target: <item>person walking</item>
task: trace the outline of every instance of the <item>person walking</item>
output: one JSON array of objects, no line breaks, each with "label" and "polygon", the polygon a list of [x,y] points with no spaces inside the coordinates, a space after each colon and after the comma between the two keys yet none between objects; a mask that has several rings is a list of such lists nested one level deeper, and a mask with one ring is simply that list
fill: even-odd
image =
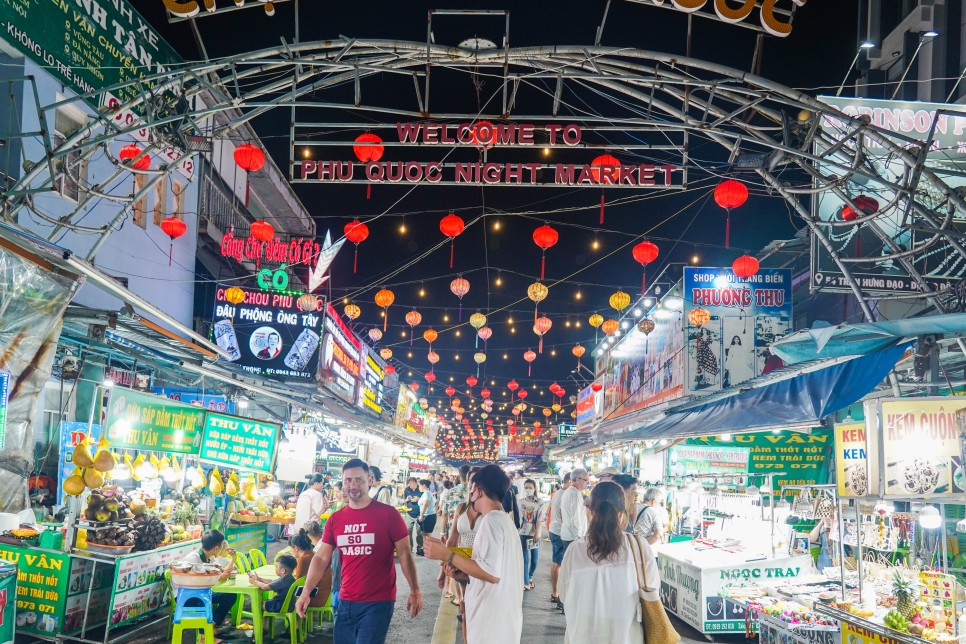
[{"label": "person walking", "polygon": [[[589,483],[589,475],[586,469],[577,468],[571,473],[572,479],[572,486],[561,493],[560,507],[561,517],[561,524],[560,533],[562,553],[562,558],[572,542],[584,536],[587,530],[588,524],[587,510],[584,498],[584,493]],[[562,602],[558,601],[558,605],[562,605]]]},{"label": "person walking", "polygon": [[524,493],[519,499],[519,505],[522,525],[519,530],[523,556],[524,569],[523,590],[532,590],[535,586],[533,578],[538,562],[544,503],[537,494],[536,483],[533,479],[527,478],[524,484]]},{"label": "person walking", "polygon": [[437,519],[436,508],[436,500],[431,490],[431,480],[425,479],[419,482],[419,487],[421,494],[419,502],[419,514],[417,522],[417,540],[419,552],[423,550],[423,535],[427,534],[431,535],[434,531]]},{"label": "person walking", "polygon": [[296,504],[296,513],[294,526],[301,528],[310,521],[319,521],[322,513],[328,507],[325,493],[323,492],[324,476],[320,474],[315,474],[309,480],[305,489],[299,494]]},{"label": "person walking", "polygon": [[551,589],[550,602],[559,604],[558,587],[559,568],[564,555],[563,543],[560,534],[562,526],[562,518],[560,510],[560,501],[564,491],[570,487],[572,482],[571,473],[567,472],[564,477],[562,487],[551,497],[548,522],[548,531],[552,548],[551,573]]},{"label": "person walking", "polygon": [[636,540],[643,552],[644,577],[647,583],[646,600],[658,601],[659,573],[653,552],[646,541],[626,532],[627,518],[625,492],[616,482],[602,482],[595,486],[590,496],[590,521],[586,535],[576,539],[566,553],[560,571],[560,596],[566,607],[566,621],[565,644],[639,644],[645,638],[640,617],[640,601],[637,563],[632,553],[630,539]]},{"label": "person walking", "polygon": [[[338,549],[341,560],[341,590],[333,636],[333,644],[384,644],[396,600],[396,573],[393,552],[398,555],[399,563],[410,589],[406,608],[413,619],[422,611],[423,602],[405,523],[395,508],[369,498],[369,467],[362,459],[354,458],[343,465],[343,482],[348,504],[331,515],[324,528],[322,540],[309,568],[305,584],[308,588],[316,587],[330,565],[333,552]],[[304,618],[311,599],[308,593],[303,593],[296,604],[297,614]]]},{"label": "person walking", "polygon": [[661,542],[663,538],[663,522],[660,517],[658,504],[660,492],[657,488],[648,488],[645,492],[633,524],[634,531],[651,545]]},{"label": "person walking", "polygon": [[391,485],[382,483],[382,474],[380,468],[371,465],[370,470],[372,480],[372,484],[370,492],[370,496],[374,499],[382,503],[389,505],[394,505],[393,500],[393,490]]},{"label": "person walking", "polygon": [[[416,543],[416,555],[423,555],[422,531],[418,529],[419,507],[419,502],[421,494],[418,488],[418,480],[414,477],[410,477],[407,482],[407,486],[402,490],[402,499],[408,509],[406,516],[405,521],[409,535],[410,551],[412,551],[414,540]],[[418,536],[414,539],[413,534],[415,530]]]},{"label": "person walking", "polygon": [[510,486],[510,480],[499,466],[492,464],[479,469],[470,481],[470,506],[481,515],[476,524],[472,558],[465,557],[449,550],[445,543],[432,537],[426,537],[426,552],[428,558],[445,562],[447,575],[470,578],[465,598],[466,644],[481,644],[495,642],[502,644],[520,644],[523,625],[522,601],[523,591],[520,582],[523,572],[523,559],[517,530],[512,520],[503,510],[502,501]]}]

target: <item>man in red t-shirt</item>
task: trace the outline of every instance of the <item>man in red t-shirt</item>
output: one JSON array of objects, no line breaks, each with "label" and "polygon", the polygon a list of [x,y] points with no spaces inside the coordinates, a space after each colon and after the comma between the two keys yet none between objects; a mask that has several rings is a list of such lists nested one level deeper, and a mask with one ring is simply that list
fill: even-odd
[{"label": "man in red t-shirt", "polygon": [[[305,588],[315,588],[330,565],[334,549],[338,546],[341,559],[341,593],[334,633],[334,644],[384,644],[392,615],[396,596],[396,576],[393,552],[397,553],[410,590],[407,607],[413,619],[422,609],[422,599],[406,526],[397,509],[369,498],[369,467],[362,459],[350,459],[343,467],[343,486],[349,501],[348,505],[333,513],[327,523],[306,577]],[[296,603],[297,613],[304,618],[311,599],[305,592]]]}]

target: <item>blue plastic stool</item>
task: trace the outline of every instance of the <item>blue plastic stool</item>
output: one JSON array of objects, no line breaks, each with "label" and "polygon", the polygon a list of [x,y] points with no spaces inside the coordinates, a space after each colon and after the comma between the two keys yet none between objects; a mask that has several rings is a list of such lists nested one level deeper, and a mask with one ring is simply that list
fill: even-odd
[{"label": "blue plastic stool", "polygon": [[[212,594],[210,588],[189,588],[179,587],[177,593],[174,615],[174,624],[181,623],[182,618],[204,618],[209,622],[213,622]],[[192,599],[200,601],[201,605],[197,605],[187,606],[187,603]]]}]

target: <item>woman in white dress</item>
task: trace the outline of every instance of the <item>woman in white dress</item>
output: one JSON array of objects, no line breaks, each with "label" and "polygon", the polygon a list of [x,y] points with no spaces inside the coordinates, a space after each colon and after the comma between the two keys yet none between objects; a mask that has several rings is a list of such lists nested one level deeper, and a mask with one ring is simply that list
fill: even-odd
[{"label": "woman in white dress", "polygon": [[[565,644],[638,644],[644,640],[640,614],[637,570],[628,539],[637,537],[626,534],[628,517],[624,491],[616,482],[602,482],[592,489],[589,508],[591,517],[587,534],[573,542],[566,552],[560,569],[559,586],[560,598],[566,608],[566,626]],[[659,574],[653,553],[646,541],[638,539],[644,553],[647,583],[656,600],[659,586]]]}]

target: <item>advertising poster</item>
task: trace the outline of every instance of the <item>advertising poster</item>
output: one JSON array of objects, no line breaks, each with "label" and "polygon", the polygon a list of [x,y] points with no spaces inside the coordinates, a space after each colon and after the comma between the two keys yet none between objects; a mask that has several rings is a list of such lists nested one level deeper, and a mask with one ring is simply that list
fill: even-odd
[{"label": "advertising poster", "polygon": [[603,385],[602,395],[601,420],[606,420],[679,398],[683,395],[682,320],[680,312],[660,308],[650,317],[656,326],[647,336],[635,326],[630,328],[615,345],[596,359],[598,381]]},{"label": "advertising poster", "polygon": [[175,402],[165,398],[126,389],[115,388],[111,391],[105,423],[107,438],[113,449],[129,449],[163,451],[184,454],[197,454],[205,415],[205,410],[193,406]]},{"label": "advertising poster", "polygon": [[668,450],[668,475],[673,476],[685,476],[697,474],[711,474],[716,473],[731,474],[744,473],[748,471],[750,452],[749,448],[719,445],[684,445],[673,445]]},{"label": "advertising poster", "polygon": [[[738,278],[731,268],[686,267],[683,276],[684,293],[683,318],[685,322],[685,394],[690,395],[703,395],[736,385],[762,374],[770,354],[768,347],[772,342],[790,332],[792,324],[791,269],[760,269],[756,275],[748,278]],[[694,309],[702,309],[710,315],[710,321],[700,326],[691,325],[689,316]]]},{"label": "advertising poster", "polygon": [[396,426],[409,431],[422,434],[425,433],[425,427],[427,420],[425,414],[427,413],[419,407],[417,394],[406,387],[400,387],[396,413]]},{"label": "advertising poster", "polygon": [[557,444],[567,444],[577,433],[577,425],[569,423],[560,423],[557,427]]},{"label": "advertising poster", "polygon": [[113,610],[110,622],[111,629],[125,625],[161,608],[167,608],[166,589],[164,573],[170,564],[178,561],[198,548],[197,541],[121,557],[115,567],[112,602]]},{"label": "advertising poster", "polygon": [[369,345],[362,344],[362,367],[359,381],[357,406],[369,415],[378,418],[382,418],[384,413],[384,382],[387,377],[385,373],[385,363]]},{"label": "advertising poster", "polygon": [[324,330],[322,354],[319,360],[319,380],[332,392],[350,404],[356,404],[356,390],[361,372],[360,366],[362,343],[344,323],[331,305],[327,305],[324,317]]},{"label": "advertising poster", "polygon": [[[819,100],[851,116],[869,118],[873,126],[926,141],[935,122],[932,144],[925,163],[953,190],[966,185],[966,180],[958,170],[966,155],[966,115],[938,114],[939,110],[961,111],[962,105],[823,96]],[[864,293],[916,293],[921,289],[900,263],[886,259],[891,251],[869,225],[826,226],[822,227],[838,255],[846,257],[883,255],[883,261],[876,264],[851,264],[851,273]],[[916,269],[934,289],[941,290],[952,279],[959,280],[962,274],[962,264],[950,242],[957,243],[955,239],[940,239],[931,247],[930,252],[913,255],[912,260]],[[828,251],[816,236],[811,235],[811,290],[850,293],[850,287]],[[917,247],[933,236],[931,232],[904,226],[907,215],[903,206],[874,220],[875,224],[900,247],[907,249]],[[894,160],[891,151],[866,147],[866,160],[889,181],[898,182],[909,166]],[[841,221],[844,202],[830,191],[822,191],[813,200],[813,214],[819,222]],[[849,182],[842,188],[853,200],[860,195],[873,198],[882,206],[894,201],[895,193],[878,184],[873,192],[865,183]],[[939,210],[946,204],[945,196],[925,181],[920,181],[915,198],[928,210]],[[854,126],[826,116],[822,126],[829,131],[845,133]]]},{"label": "advertising poster", "polygon": [[213,332],[215,343],[232,357],[230,361],[247,373],[279,379],[314,380],[318,365],[320,337],[324,315],[321,309],[323,301],[319,300],[319,311],[302,311],[298,305],[298,295],[243,288],[244,300],[237,305],[227,302],[225,294],[228,287],[220,284],[215,293]]},{"label": "advertising poster", "polygon": [[602,392],[594,392],[591,387],[587,387],[577,393],[577,402],[575,407],[576,415],[576,424],[578,432],[584,432],[591,431],[595,425],[599,423],[602,417],[604,396]]},{"label": "advertising poster", "polygon": [[67,591],[63,629],[63,633],[75,633],[81,630],[83,626],[85,608],[88,604],[87,599],[88,586],[92,589],[90,608],[88,612],[88,626],[103,624],[106,620],[114,573],[113,568],[101,565],[96,568],[96,577],[92,580],[95,569],[92,561],[72,558],[70,576]]},{"label": "advertising poster", "polygon": [[888,497],[933,496],[961,496],[964,491],[964,478],[962,448],[960,442],[960,416],[966,412],[966,401],[959,397],[940,398],[910,398],[884,401],[880,402],[882,451],[884,456],[885,484],[884,496]]},{"label": "advertising poster", "polygon": [[70,558],[66,554],[5,544],[0,544],[0,559],[8,561],[17,565],[16,630],[18,634],[49,635],[62,632],[63,625],[60,621],[65,613],[64,607],[67,596],[68,582],[70,571]]},{"label": "advertising poster", "polygon": [[878,487],[878,472],[870,473],[869,464],[875,465],[876,459],[868,460],[865,423],[851,423],[834,426],[834,442],[837,490],[839,498],[858,497],[864,497],[869,495],[870,486],[869,481],[874,481]]},{"label": "advertising poster", "polygon": [[180,402],[203,408],[210,411],[224,413],[233,414],[235,410],[235,403],[224,396],[219,394],[208,394],[196,389],[192,389],[165,387],[157,387],[152,389],[153,393]]},{"label": "advertising poster", "polygon": [[841,636],[841,644],[903,644],[906,638],[902,640],[884,635],[847,621],[840,620]]},{"label": "advertising poster", "polygon": [[733,435],[730,441],[725,441],[718,437],[710,437],[687,439],[686,445],[731,445],[749,448],[748,472],[754,474],[766,474],[770,472],[786,472],[785,476],[775,477],[774,483],[776,491],[783,485],[809,485],[826,483],[829,479],[830,471],[830,456],[833,444],[832,430],[824,428],[815,428],[808,434],[786,431],[776,433],[768,432]]},{"label": "advertising poster", "polygon": [[17,596],[17,578],[15,564],[0,559],[0,643],[6,644],[14,642]]},{"label": "advertising poster", "polygon": [[200,460],[229,467],[268,474],[272,474],[275,453],[280,431],[280,425],[210,412],[206,414],[199,456]]},{"label": "advertising poster", "polygon": [[[72,456],[73,450],[81,441],[86,436],[88,427],[87,423],[62,421],[60,431],[60,444],[57,492],[57,505],[64,505],[64,495],[62,487],[63,483],[71,474],[75,468],[72,462]],[[91,428],[91,434],[95,442],[99,440],[102,430],[101,425],[93,424]]]}]

